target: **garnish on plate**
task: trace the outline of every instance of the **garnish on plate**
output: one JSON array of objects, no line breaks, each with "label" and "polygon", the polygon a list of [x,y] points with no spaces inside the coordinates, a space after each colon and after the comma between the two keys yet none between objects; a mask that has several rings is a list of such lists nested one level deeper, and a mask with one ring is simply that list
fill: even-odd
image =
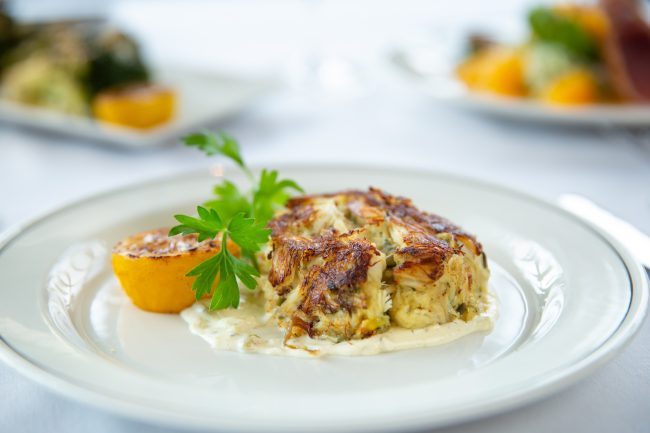
[{"label": "garnish on plate", "polygon": [[122,240],[113,250],[113,269],[122,286],[135,305],[147,311],[177,313],[199,300],[211,296],[210,310],[238,307],[240,297],[239,282],[251,290],[257,286],[258,271],[255,255],[269,239],[270,230],[265,227],[274,214],[291,196],[291,191],[302,192],[302,188],[292,180],[280,179],[277,170],[262,170],[258,179],[244,162],[238,142],[225,133],[200,132],[183,138],[185,145],[200,148],[207,156],[220,155],[229,158],[244,172],[251,183],[250,190],[242,190],[233,182],[226,180],[214,187],[214,197],[197,207],[197,216],[175,215],[179,224],[170,230],[162,229],[140,233]]},{"label": "garnish on plate", "polygon": [[256,277],[260,275],[253,255],[268,241],[271,230],[264,227],[274,214],[290,197],[290,191],[304,192],[294,180],[280,179],[277,171],[262,170],[258,180],[246,165],[241,155],[239,145],[235,139],[224,133],[197,133],[184,138],[185,145],[196,146],[209,156],[222,155],[234,161],[244,172],[253,184],[250,191],[242,193],[234,183],[226,181],[214,189],[215,198],[197,207],[198,218],[186,215],[175,215],[176,220],[181,223],[170,230],[169,236],[197,234],[199,241],[214,239],[220,236],[222,246],[230,240],[241,249],[243,258],[238,258],[223,248],[213,257],[203,262],[188,272],[187,276],[196,278],[192,287],[198,300],[211,291],[216,283],[209,309],[221,309],[239,306],[239,281],[249,289],[254,289],[257,285]]}]

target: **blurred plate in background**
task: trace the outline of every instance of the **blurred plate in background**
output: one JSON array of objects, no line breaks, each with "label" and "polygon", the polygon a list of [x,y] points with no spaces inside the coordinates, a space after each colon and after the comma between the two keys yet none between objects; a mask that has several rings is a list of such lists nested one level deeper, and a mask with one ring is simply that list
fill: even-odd
[{"label": "blurred plate in background", "polygon": [[464,84],[453,75],[456,62],[452,57],[444,55],[437,50],[422,47],[399,49],[391,55],[391,62],[412,82],[418,85],[421,92],[431,96],[437,100],[460,108],[519,121],[530,121],[562,125],[624,127],[650,127],[650,105],[630,104],[601,104],[585,106],[554,106],[529,99],[519,98],[510,98],[496,95],[479,93],[468,90]]},{"label": "blurred plate in background", "polygon": [[176,90],[179,100],[177,112],[172,122],[147,130],[141,130],[111,125],[99,122],[92,118],[65,114],[46,109],[27,106],[0,100],[0,120],[20,125],[87,139],[125,147],[138,148],[152,147],[167,144],[184,134],[207,123],[224,119],[241,111],[275,86],[271,80],[245,78],[175,69],[160,68],[155,70],[156,81],[164,84]]},{"label": "blurred plate in background", "polygon": [[[487,94],[478,94],[465,90],[463,94],[449,99],[451,103],[466,109],[516,120],[560,124],[558,125],[628,127],[650,127],[650,106],[644,105],[607,105],[603,104],[580,107],[569,107],[553,106],[535,101],[516,98],[501,97]],[[435,97],[440,97],[433,88],[429,93]]]}]

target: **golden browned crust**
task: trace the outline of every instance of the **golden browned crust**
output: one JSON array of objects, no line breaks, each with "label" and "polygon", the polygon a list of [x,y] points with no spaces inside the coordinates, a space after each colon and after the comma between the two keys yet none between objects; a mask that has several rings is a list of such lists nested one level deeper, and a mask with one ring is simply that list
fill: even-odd
[{"label": "golden browned crust", "polygon": [[[273,237],[273,251],[271,255],[273,259],[273,266],[268,276],[269,280],[273,286],[282,285],[295,270],[298,265],[306,263],[317,257],[323,258],[324,263],[321,267],[325,273],[331,272],[331,284],[338,287],[362,283],[366,277],[365,272],[369,264],[371,255],[379,255],[378,250],[369,242],[363,239],[352,238],[353,233],[338,234],[331,232],[311,239],[303,237],[284,236]],[[357,266],[344,275],[336,272],[344,261],[354,261]],[[312,285],[311,280],[307,279],[308,284]]]},{"label": "golden browned crust", "polygon": [[269,226],[273,231],[272,236],[277,237],[292,231],[298,225],[309,225],[314,216],[312,204],[314,200],[322,198],[338,198],[345,202],[352,217],[363,219],[363,224],[375,224],[383,222],[388,219],[409,229],[435,235],[441,233],[449,233],[462,238],[470,243],[477,254],[482,254],[482,246],[475,238],[448,220],[435,214],[424,212],[415,207],[410,199],[387,194],[380,189],[371,187],[368,191],[355,190],[317,195],[305,195],[291,199],[286,206],[290,211],[281,215],[270,222]]},{"label": "golden browned crust", "polygon": [[[289,201],[286,210],[267,224],[272,231],[267,274],[271,289],[271,307],[278,306],[280,324],[287,327],[287,338],[307,334],[312,337],[326,335],[341,339],[362,338],[384,330],[392,318],[402,326],[415,327],[452,320],[461,315],[469,299],[478,298],[484,287],[485,278],[473,282],[472,265],[475,256],[486,269],[482,247],[475,238],[444,218],[417,209],[408,198],[388,195],[375,187],[365,191],[348,191],[329,194],[302,196]],[[422,317],[411,323],[403,318],[412,310]],[[427,303],[412,299],[414,290],[417,298],[424,292]],[[452,280],[462,282],[459,288],[447,288]],[[453,274],[455,279],[440,279],[445,272]],[[436,304],[438,298],[444,299],[444,311]],[[397,308],[388,314],[393,300],[398,302]]]},{"label": "golden browned crust", "polygon": [[393,273],[395,278],[399,283],[399,275],[407,270],[410,274],[417,273],[422,273],[421,279],[427,278],[435,282],[443,273],[446,261],[453,252],[459,252],[457,248],[452,248],[449,244],[428,234],[416,233],[409,233],[405,238],[406,247],[400,248],[396,250],[396,254],[401,256],[403,263],[396,267]]},{"label": "golden browned crust", "polygon": [[[268,278],[275,286],[282,284],[295,268],[308,263],[318,257],[319,263],[306,269],[301,284],[302,297],[297,309],[290,319],[288,336],[300,335],[303,330],[311,337],[324,333],[329,333],[327,329],[314,327],[323,315],[336,313],[340,311],[350,316],[356,308],[360,310],[366,308],[366,301],[359,291],[359,286],[366,282],[372,259],[377,257],[381,254],[371,243],[364,239],[353,238],[348,234],[339,234],[329,233],[306,243],[302,240],[295,242],[285,239],[281,239],[279,248],[275,249],[273,269],[283,269],[282,275],[272,272]],[[353,337],[355,329],[344,329],[342,337],[348,339]],[[286,293],[289,288],[281,288],[279,293]]]}]

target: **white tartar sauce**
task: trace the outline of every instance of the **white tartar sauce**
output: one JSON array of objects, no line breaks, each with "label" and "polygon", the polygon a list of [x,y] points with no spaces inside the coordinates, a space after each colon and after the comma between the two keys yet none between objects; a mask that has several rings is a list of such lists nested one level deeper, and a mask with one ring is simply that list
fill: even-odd
[{"label": "white tartar sauce", "polygon": [[181,316],[188,324],[191,331],[205,340],[216,350],[221,350],[291,356],[305,356],[310,357],[328,355],[346,356],[366,355],[440,345],[445,344],[475,332],[490,331],[497,316],[497,303],[495,296],[490,296],[489,304],[485,311],[468,322],[458,320],[442,325],[434,325],[418,329],[408,329],[393,326],[385,332],[365,339],[336,342],[324,339],[313,339],[306,336],[292,339],[285,344],[284,339],[284,330],[278,327],[273,317],[264,311],[262,301],[259,297],[243,295],[241,299],[239,308],[215,311],[210,311],[206,303],[198,302],[181,312]]}]

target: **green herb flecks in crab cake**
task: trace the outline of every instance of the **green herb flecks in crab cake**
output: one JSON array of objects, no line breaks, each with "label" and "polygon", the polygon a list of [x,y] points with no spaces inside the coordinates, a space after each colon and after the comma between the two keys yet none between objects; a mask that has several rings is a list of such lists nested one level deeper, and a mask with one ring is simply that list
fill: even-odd
[{"label": "green herb flecks in crab cake", "polygon": [[271,241],[267,251],[257,257],[268,280],[262,287],[267,299],[267,309],[275,314],[279,324],[287,329],[287,338],[304,335],[344,340],[367,337],[385,331],[391,324],[406,328],[419,328],[460,319],[467,321],[482,312],[487,301],[487,284],[489,273],[482,247],[476,239],[445,219],[417,209],[409,199],[389,195],[380,190],[372,188],[368,191],[352,191],[294,198],[287,203],[288,210],[270,221]]}]

